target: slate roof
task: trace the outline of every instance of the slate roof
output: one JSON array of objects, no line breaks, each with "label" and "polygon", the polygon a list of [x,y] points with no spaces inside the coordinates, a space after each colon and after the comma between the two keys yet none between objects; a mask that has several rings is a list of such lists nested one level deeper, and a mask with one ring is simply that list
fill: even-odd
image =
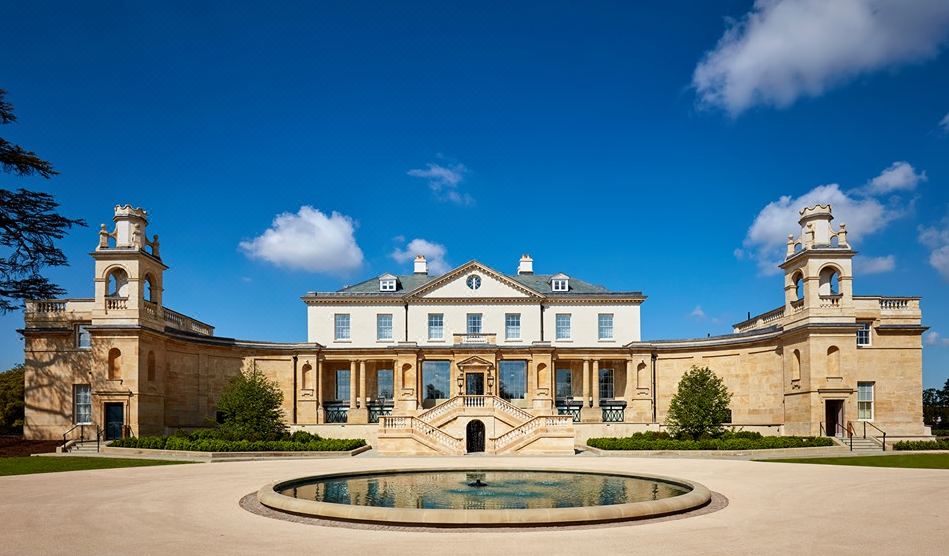
[{"label": "slate roof", "polygon": [[[551,292],[549,281],[554,274],[543,274],[503,275],[511,280],[549,297],[580,295],[604,295],[643,296],[640,291],[622,292],[611,291],[602,286],[593,284],[573,277],[569,278],[569,292]],[[395,275],[397,279],[397,288],[395,292],[385,292],[379,291],[379,277],[374,277],[353,285],[346,286],[330,294],[334,296],[344,295],[363,296],[401,296],[441,277],[422,274],[408,274],[406,275]]]}]

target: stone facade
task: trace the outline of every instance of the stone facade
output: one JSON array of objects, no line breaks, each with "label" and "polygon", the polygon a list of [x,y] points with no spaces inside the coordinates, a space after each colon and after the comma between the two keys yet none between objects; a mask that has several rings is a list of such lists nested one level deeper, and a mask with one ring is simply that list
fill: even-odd
[{"label": "stone facade", "polygon": [[839,434],[847,430],[886,430],[889,437],[926,436],[921,407],[921,317],[919,298],[853,295],[852,251],[843,224],[835,232],[829,205],[802,209],[800,237],[789,236],[782,306],[735,325],[734,334],[690,340],[643,341],[640,337],[640,307],[646,298],[640,292],[613,292],[563,274],[536,275],[530,257],[522,257],[516,274],[506,275],[474,260],[439,277],[429,276],[424,259],[417,259],[413,275],[384,275],[335,292],[310,292],[303,297],[308,313],[308,343],[248,342],[214,336],[214,327],[165,307],[161,280],[165,269],[157,236],[148,240],[146,211],[117,205],[114,232],[103,227],[94,253],[94,298],[30,301],[25,313],[26,435],[31,438],[59,438],[79,422],[86,437],[101,429],[106,436],[159,434],[213,423],[217,397],[232,376],[256,368],[283,388],[287,423],[330,437],[364,437],[383,454],[460,453],[479,449],[496,453],[568,453],[585,438],[660,429],[681,375],[693,366],[708,366],[724,379],[732,394],[732,424],[768,434]]}]

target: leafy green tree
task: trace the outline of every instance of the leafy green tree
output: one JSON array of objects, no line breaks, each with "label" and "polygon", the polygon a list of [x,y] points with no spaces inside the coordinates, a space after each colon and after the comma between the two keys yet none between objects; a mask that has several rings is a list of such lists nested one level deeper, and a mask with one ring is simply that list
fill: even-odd
[{"label": "leafy green tree", "polygon": [[222,415],[221,432],[225,437],[236,440],[276,440],[281,438],[287,428],[284,423],[282,410],[283,394],[277,383],[266,378],[260,371],[254,369],[239,374],[233,378],[222,393],[217,408]]},{"label": "leafy green tree", "polygon": [[[67,265],[67,260],[62,251],[55,245],[55,241],[63,238],[72,226],[85,226],[84,220],[67,218],[55,212],[59,205],[52,196],[46,193],[29,191],[21,188],[15,191],[0,188],[0,315],[19,308],[21,300],[48,298],[65,294],[64,290],[39,274],[44,267]],[[18,176],[28,176],[37,175],[47,179],[57,174],[50,163],[40,158],[34,153],[0,138],[0,170]],[[0,88],[0,125],[13,124],[16,120],[12,105],[5,100],[6,91]]]},{"label": "leafy green tree", "polygon": [[0,433],[21,433],[23,425],[25,404],[24,399],[24,387],[25,369],[23,365],[18,365],[0,374]]},{"label": "leafy green tree", "polygon": [[723,424],[730,419],[729,405],[731,396],[722,379],[706,366],[701,368],[694,366],[685,373],[679,382],[676,394],[672,398],[667,416],[667,423],[673,436],[697,439],[706,436],[718,436],[724,432]]}]

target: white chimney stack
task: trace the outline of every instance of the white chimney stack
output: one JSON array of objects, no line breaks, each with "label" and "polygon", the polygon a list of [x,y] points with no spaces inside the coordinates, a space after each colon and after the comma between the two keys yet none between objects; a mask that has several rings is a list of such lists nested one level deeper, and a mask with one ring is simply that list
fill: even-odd
[{"label": "white chimney stack", "polygon": [[422,255],[417,255],[414,261],[414,274],[423,274],[427,275],[428,273],[427,263],[425,257]]},{"label": "white chimney stack", "polygon": [[520,259],[517,271],[518,275],[533,274],[533,260],[528,254],[524,254]]}]

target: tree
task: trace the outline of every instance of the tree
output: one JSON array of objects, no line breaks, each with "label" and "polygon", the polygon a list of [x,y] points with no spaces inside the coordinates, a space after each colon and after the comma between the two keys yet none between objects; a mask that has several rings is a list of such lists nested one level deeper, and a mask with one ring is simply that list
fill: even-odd
[{"label": "tree", "polygon": [[948,378],[942,389],[928,388],[923,391],[923,409],[924,423],[928,425],[935,425],[944,428],[949,421],[949,380]]},{"label": "tree", "polygon": [[222,393],[217,408],[222,416],[221,431],[224,436],[236,440],[275,440],[280,438],[286,431],[281,408],[283,400],[283,394],[276,382],[268,379],[256,369],[247,372],[243,372],[234,377]]},{"label": "tree", "polygon": [[[21,189],[14,191],[0,188],[0,247],[3,251],[0,255],[0,315],[17,309],[21,300],[56,297],[65,294],[64,290],[39,274],[44,267],[67,265],[67,260],[62,251],[55,246],[55,241],[63,238],[72,226],[86,226],[84,220],[67,218],[55,212],[59,205],[50,194]],[[57,174],[50,163],[40,158],[34,153],[0,138],[0,170],[18,176],[38,175],[47,179]],[[0,88],[0,126],[16,122],[12,105],[5,100],[6,91]]]},{"label": "tree", "polygon": [[24,387],[25,369],[21,364],[0,374],[0,433],[21,433],[23,425],[25,404],[24,399]]},{"label": "tree", "polygon": [[672,398],[667,416],[667,424],[672,435],[679,437],[690,437],[695,439],[705,436],[716,436],[725,431],[722,424],[730,420],[729,404],[731,396],[722,379],[707,367],[701,368],[694,366],[684,374],[679,382],[676,394]]}]

